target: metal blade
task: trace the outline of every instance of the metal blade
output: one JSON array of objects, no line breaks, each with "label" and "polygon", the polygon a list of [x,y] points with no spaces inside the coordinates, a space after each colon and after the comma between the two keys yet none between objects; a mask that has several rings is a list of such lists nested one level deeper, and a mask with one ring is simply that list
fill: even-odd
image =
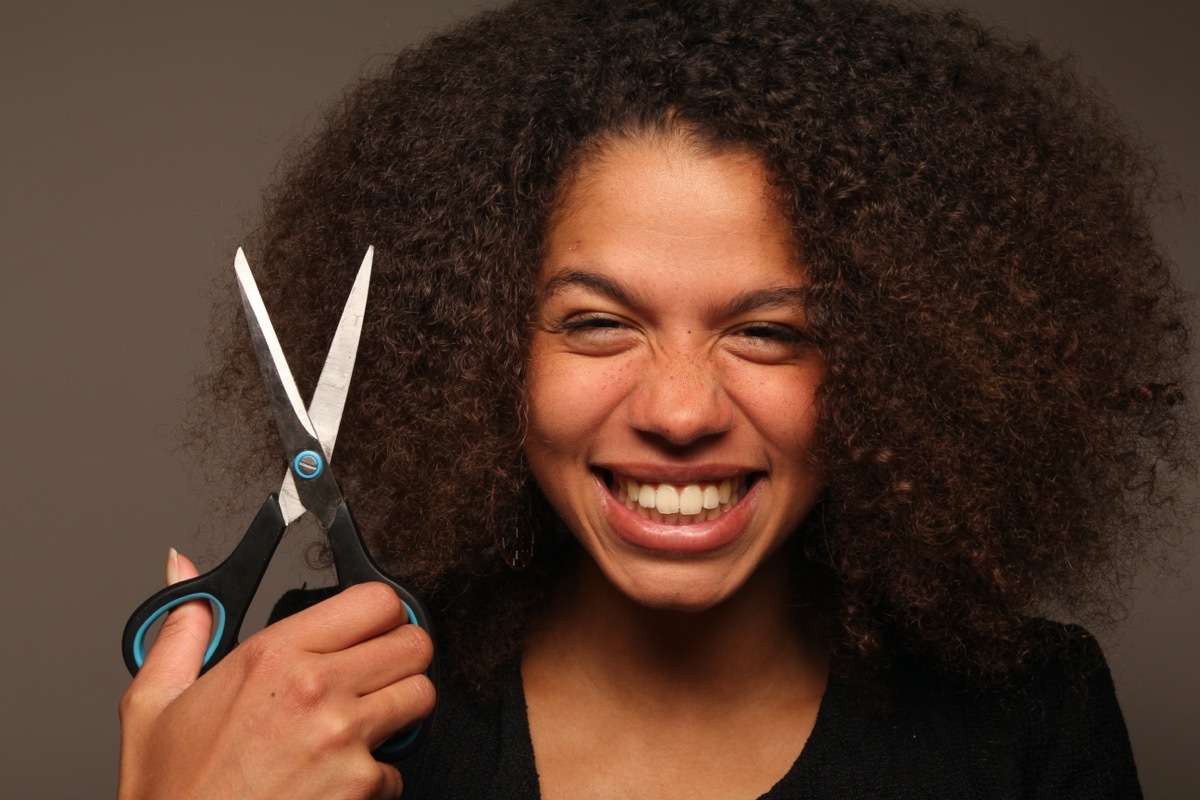
[{"label": "metal blade", "polygon": [[[235,256],[235,271],[257,357],[285,449],[291,451],[285,428],[293,428],[297,423],[310,433],[312,439],[319,441],[309,421],[280,345],[245,257],[240,247]],[[305,513],[306,509],[298,494],[289,468],[281,487],[279,502],[285,525],[289,525]],[[287,417],[292,421],[284,424]],[[281,408],[281,399],[286,405]]]},{"label": "metal blade", "polygon": [[[271,405],[275,407],[278,395],[282,395],[292,407],[292,415],[312,438],[320,440],[312,426],[292,373],[268,313],[246,260],[246,254],[239,249],[233,260],[233,268],[238,278],[238,288],[241,292],[241,300],[246,309],[246,320],[250,325],[250,332],[254,342],[254,352],[258,357],[258,365],[266,385],[266,392],[271,399]],[[290,445],[286,432],[286,427],[281,422],[287,415],[281,413],[282,409],[275,408],[275,418],[286,448]]]},{"label": "metal blade", "polygon": [[[235,268],[256,352],[284,448],[289,458],[303,450],[320,450],[328,464],[335,443],[354,365],[362,326],[373,258],[373,248],[368,248],[345,306],[309,407],[311,414],[303,407],[300,395],[243,252],[240,248],[235,258]],[[303,501],[293,470],[288,468],[281,485],[278,505],[287,525],[310,510],[324,521],[340,500],[340,494],[328,470],[318,480],[305,481]]]},{"label": "metal blade", "polygon": [[292,470],[288,469],[282,483],[278,499],[280,509],[285,525],[289,525],[304,514],[307,510],[299,496]]},{"label": "metal blade", "polygon": [[344,308],[308,410],[308,414],[327,459],[331,460],[352,375],[362,328],[373,260],[373,247],[368,247]]}]

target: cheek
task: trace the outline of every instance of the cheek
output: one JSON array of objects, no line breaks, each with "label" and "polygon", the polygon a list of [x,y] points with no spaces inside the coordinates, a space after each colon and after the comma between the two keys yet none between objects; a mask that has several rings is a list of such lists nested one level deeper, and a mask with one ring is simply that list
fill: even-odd
[{"label": "cheek", "polygon": [[619,419],[622,390],[612,367],[597,360],[568,355],[543,353],[531,361],[527,392],[529,422],[525,451],[532,474],[546,498],[571,530],[580,530],[583,507],[580,500],[589,495],[593,481],[588,470],[589,456],[613,429],[609,421]]},{"label": "cheek", "polygon": [[584,451],[609,420],[614,417],[625,391],[622,385],[625,372],[618,366],[599,360],[572,355],[539,353],[535,349],[528,380],[529,435],[526,443],[531,459]]},{"label": "cheek", "polygon": [[799,365],[793,368],[759,368],[726,373],[726,389],[752,426],[771,448],[794,459],[798,456],[801,463],[808,463],[807,458],[817,443],[819,412],[817,400],[818,387],[824,375],[820,363]]}]

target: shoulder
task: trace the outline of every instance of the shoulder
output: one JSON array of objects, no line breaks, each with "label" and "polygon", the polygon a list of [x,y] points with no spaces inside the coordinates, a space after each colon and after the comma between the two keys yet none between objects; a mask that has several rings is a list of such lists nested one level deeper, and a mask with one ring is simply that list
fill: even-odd
[{"label": "shoulder", "polygon": [[1001,740],[1002,728],[1019,753],[1025,765],[1027,796],[1042,798],[1141,798],[1141,794],[1128,735],[1107,664],[1098,642],[1081,627],[1042,622],[1033,627],[1034,650],[1027,667],[1014,673],[1003,685],[974,693],[960,693],[959,704],[974,712],[981,730],[989,731],[993,740]]},{"label": "shoulder", "polygon": [[980,688],[946,676],[916,659],[903,661],[889,674],[890,706],[883,711],[845,685],[832,681],[810,744],[803,757],[810,789],[819,787],[823,796],[916,798],[949,797],[1059,799],[1141,798],[1136,772],[1125,726],[1101,649],[1094,639],[1080,628],[1040,622],[1034,627],[1035,656],[1005,679]]}]

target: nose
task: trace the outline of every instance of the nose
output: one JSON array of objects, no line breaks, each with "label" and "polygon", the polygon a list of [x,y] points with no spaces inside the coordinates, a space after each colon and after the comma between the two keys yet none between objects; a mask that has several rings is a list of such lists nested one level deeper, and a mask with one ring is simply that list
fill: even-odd
[{"label": "nose", "polygon": [[727,431],[732,427],[734,418],[733,403],[726,391],[716,366],[701,353],[657,352],[648,362],[635,389],[628,398],[627,419],[635,429],[659,437],[676,446],[684,446]]}]

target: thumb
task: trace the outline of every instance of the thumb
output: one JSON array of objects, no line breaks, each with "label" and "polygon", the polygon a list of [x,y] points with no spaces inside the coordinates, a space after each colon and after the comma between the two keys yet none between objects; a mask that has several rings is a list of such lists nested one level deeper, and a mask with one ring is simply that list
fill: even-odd
[{"label": "thumb", "polygon": [[[164,706],[195,681],[199,674],[212,632],[212,613],[208,603],[197,599],[170,610],[137,676],[143,683],[155,686],[163,695]],[[195,577],[200,573],[192,562],[173,548],[169,551],[167,563],[167,583],[172,584]]]}]

